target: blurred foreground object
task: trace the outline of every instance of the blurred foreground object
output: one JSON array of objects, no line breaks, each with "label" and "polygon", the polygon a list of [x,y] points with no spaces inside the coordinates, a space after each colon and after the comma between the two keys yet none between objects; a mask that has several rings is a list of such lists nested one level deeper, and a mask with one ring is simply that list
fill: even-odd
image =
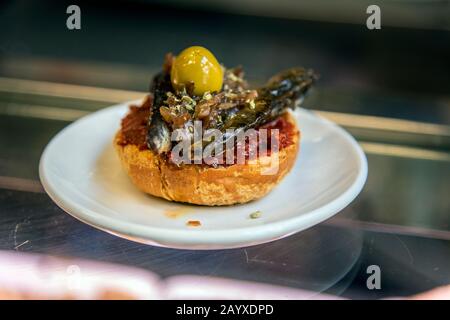
[{"label": "blurred foreground object", "polygon": [[408,299],[413,300],[450,300],[450,285],[439,287],[438,287],[429,291],[412,296]]},{"label": "blurred foreground object", "polygon": [[[105,263],[76,259],[57,258],[43,255],[6,252],[0,252],[0,300],[14,299],[19,300],[47,300],[52,299],[69,300],[73,299],[94,300],[126,300],[141,299],[145,300],[162,299],[176,300],[205,299],[281,300],[286,299],[296,300],[309,299],[343,299],[332,295],[320,294],[309,291],[237,280],[188,275],[176,276],[163,280],[153,273],[138,269]],[[444,286],[411,297],[412,300],[427,300],[450,299],[450,286]]]},{"label": "blurred foreground object", "polygon": [[110,300],[123,300],[140,299],[144,300],[163,299],[288,299],[335,299],[335,297],[326,295],[317,295],[317,293],[277,286],[242,281],[196,276],[176,276],[163,280],[155,274],[140,269],[111,264],[78,259],[58,258],[44,255],[28,254],[0,251],[0,300],[9,299],[27,299],[40,300],[57,299]]},{"label": "blurred foreground object", "polygon": [[41,300],[54,299],[86,299],[90,300],[139,299],[160,299],[159,286],[159,279],[154,275],[138,269],[77,259],[54,258],[50,256],[7,252],[0,252],[0,299],[37,299]]}]

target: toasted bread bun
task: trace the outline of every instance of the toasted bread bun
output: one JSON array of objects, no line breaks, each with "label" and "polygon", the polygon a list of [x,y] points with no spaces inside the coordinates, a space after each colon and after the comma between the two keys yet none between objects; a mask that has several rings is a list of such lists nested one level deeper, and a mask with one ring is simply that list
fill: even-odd
[{"label": "toasted bread bun", "polygon": [[[294,125],[295,132],[292,144],[282,148],[278,152],[246,164],[237,164],[215,168],[204,165],[187,164],[179,167],[149,150],[141,150],[134,144],[121,145],[121,130],[115,135],[114,144],[123,166],[134,184],[145,193],[173,201],[212,206],[229,205],[248,202],[262,197],[273,189],[293,167],[298,152],[300,135],[294,118],[289,112],[284,115],[286,120]],[[270,169],[270,163],[275,163],[278,156],[278,168]]]}]

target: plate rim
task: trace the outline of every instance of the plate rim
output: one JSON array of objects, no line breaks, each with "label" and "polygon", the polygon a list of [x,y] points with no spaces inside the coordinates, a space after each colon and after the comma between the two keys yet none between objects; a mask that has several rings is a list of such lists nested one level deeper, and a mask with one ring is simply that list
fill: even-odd
[{"label": "plate rim", "polygon": [[[368,167],[366,155],[356,140],[342,127],[312,111],[301,108],[301,111],[309,114],[337,130],[355,152],[359,163],[357,176],[349,187],[335,198],[326,204],[320,207],[303,214],[278,221],[258,225],[235,228],[207,230],[201,228],[191,229],[175,229],[138,224],[103,215],[82,205],[58,192],[49,180],[45,167],[52,147],[64,134],[68,130],[83,121],[87,121],[92,117],[97,117],[101,113],[127,108],[131,104],[136,103],[136,100],[110,106],[91,113],[82,117],[66,126],[53,137],[46,146],[41,156],[39,164],[39,176],[44,189],[51,199],[64,211],[75,218],[98,229],[135,241],[156,245],[183,249],[188,248],[205,246],[209,249],[214,248],[233,248],[268,242],[305,230],[330,218],[349,205],[363,189],[368,176]],[[306,223],[312,216],[321,217]],[[235,232],[239,232],[239,236],[235,236]],[[248,244],[238,245],[244,242]]]}]

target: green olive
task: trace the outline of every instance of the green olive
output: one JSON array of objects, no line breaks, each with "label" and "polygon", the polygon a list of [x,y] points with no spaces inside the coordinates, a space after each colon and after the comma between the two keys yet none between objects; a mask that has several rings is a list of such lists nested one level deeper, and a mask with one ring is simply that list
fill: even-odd
[{"label": "green olive", "polygon": [[180,90],[191,82],[194,84],[194,95],[202,95],[206,92],[221,91],[223,80],[223,72],[222,68],[213,54],[206,48],[198,46],[193,46],[184,50],[176,57],[171,70],[171,79],[172,85],[176,90]]}]

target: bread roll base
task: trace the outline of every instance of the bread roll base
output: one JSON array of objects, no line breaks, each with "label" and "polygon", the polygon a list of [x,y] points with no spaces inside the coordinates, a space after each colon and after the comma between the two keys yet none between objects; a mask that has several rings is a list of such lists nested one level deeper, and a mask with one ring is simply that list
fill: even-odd
[{"label": "bread roll base", "polygon": [[[130,144],[123,146],[119,144],[121,131],[117,132],[114,141],[114,145],[123,166],[131,180],[139,189],[148,194],[172,201],[182,202],[200,205],[214,206],[229,205],[248,202],[263,197],[275,187],[293,167],[299,148],[300,135],[296,126],[297,133],[294,138],[294,143],[280,150],[275,154],[270,155],[270,159],[261,158],[245,165],[237,164],[229,166],[222,166],[215,168],[203,165],[186,164],[178,167],[162,157],[149,150],[141,150],[135,145]],[[271,174],[261,174],[268,169],[268,165],[277,155],[279,159],[278,171]],[[286,114],[287,121],[296,124],[291,114]]]}]

